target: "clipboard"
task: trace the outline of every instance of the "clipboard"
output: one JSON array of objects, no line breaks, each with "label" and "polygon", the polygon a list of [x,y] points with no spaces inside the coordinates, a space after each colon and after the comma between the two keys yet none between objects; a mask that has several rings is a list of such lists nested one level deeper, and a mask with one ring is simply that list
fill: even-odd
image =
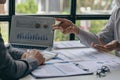
[{"label": "clipboard", "polygon": [[39,66],[37,69],[32,72],[31,73],[32,76],[36,78],[48,78],[63,77],[73,76],[86,75],[90,75],[94,73],[90,71],[85,71],[82,69],[76,66],[75,64],[71,63],[57,63],[55,64],[51,64]]}]

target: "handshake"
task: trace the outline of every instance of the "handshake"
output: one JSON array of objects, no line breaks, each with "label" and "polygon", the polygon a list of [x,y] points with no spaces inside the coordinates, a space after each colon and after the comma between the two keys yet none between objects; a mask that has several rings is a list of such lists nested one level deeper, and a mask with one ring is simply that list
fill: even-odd
[{"label": "handshake", "polygon": [[40,51],[39,51],[35,49],[31,50],[28,50],[24,53],[23,54],[21,57],[21,59],[32,58],[37,60],[38,65],[44,64],[45,60],[45,59]]}]

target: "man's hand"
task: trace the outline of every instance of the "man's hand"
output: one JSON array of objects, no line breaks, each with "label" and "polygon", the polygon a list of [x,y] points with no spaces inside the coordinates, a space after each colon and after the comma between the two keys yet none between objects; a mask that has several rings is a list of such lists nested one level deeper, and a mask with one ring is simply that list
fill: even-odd
[{"label": "man's hand", "polygon": [[5,4],[6,2],[6,0],[0,0],[0,4]]},{"label": "man's hand", "polygon": [[120,50],[120,43],[116,40],[114,40],[109,43],[104,46],[107,48],[107,49],[112,51],[113,50]]},{"label": "man's hand", "polygon": [[107,49],[106,44],[105,45],[101,38],[98,39],[99,43],[99,44],[92,43],[91,46],[100,52],[108,52],[111,51]]},{"label": "man's hand", "polygon": [[120,50],[120,43],[118,41],[114,40],[107,44],[104,44],[102,40],[103,39],[99,39],[99,44],[92,43],[91,46],[97,50],[101,52],[109,52],[115,50]]},{"label": "man's hand", "polygon": [[28,58],[32,57],[30,58],[35,58],[37,60],[38,64],[39,65],[43,64],[45,61],[45,59],[41,53],[42,52],[40,52],[37,50],[33,49],[33,50],[28,51],[23,54],[21,58],[22,59]]},{"label": "man's hand", "polygon": [[55,30],[59,30],[65,34],[71,34],[69,33],[79,34],[79,28],[77,26],[76,27],[74,23],[71,23],[73,22],[67,19],[61,18],[56,18],[56,21],[60,21],[60,24],[56,25],[55,23],[53,26],[54,31]]}]

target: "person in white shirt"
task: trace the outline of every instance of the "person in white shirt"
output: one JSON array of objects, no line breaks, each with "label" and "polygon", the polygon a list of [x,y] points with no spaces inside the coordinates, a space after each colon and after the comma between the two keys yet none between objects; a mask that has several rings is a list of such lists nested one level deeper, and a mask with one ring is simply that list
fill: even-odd
[{"label": "person in white shirt", "polygon": [[115,0],[117,7],[115,11],[113,12],[108,21],[103,30],[97,34],[94,34],[90,32],[85,32],[87,31],[82,30],[73,23],[72,22],[72,21],[62,18],[56,18],[56,20],[62,22],[58,25],[55,25],[54,23],[53,28],[55,31],[56,29],[61,30],[64,34],[68,34],[72,33],[76,34],[76,36],[80,39],[81,43],[82,43],[89,47],[92,47],[98,50],[99,51],[108,52],[114,50],[116,51],[116,55],[119,56],[120,56],[119,51],[120,53],[120,42],[119,44],[120,40],[120,0]]}]

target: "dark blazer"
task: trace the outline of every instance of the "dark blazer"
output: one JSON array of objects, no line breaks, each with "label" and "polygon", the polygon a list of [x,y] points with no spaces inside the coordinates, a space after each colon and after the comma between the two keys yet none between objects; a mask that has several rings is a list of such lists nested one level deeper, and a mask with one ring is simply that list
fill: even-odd
[{"label": "dark blazer", "polygon": [[30,58],[22,60],[20,59],[22,54],[25,52],[16,48],[7,48],[4,46],[4,42],[0,33],[0,78],[3,80],[12,80],[16,79],[15,80],[24,76],[28,74],[38,66],[37,63],[36,59]]}]

